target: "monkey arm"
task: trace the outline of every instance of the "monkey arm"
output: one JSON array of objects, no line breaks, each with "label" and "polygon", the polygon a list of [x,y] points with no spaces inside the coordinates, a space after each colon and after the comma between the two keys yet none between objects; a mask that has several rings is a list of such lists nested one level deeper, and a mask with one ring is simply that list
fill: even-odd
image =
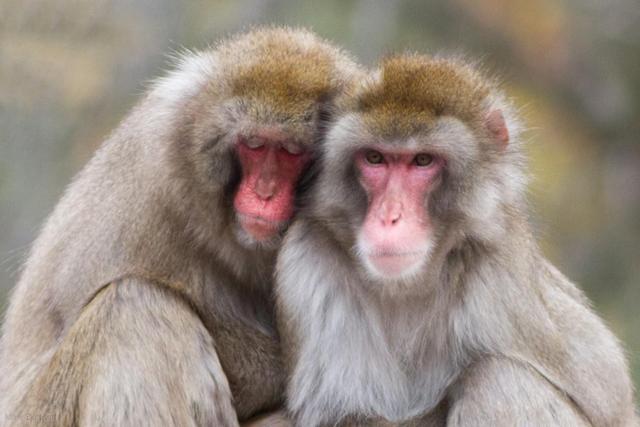
[{"label": "monkey arm", "polygon": [[214,347],[213,340],[193,310],[173,292],[140,279],[125,279],[104,287],[86,307],[61,344],[44,373],[35,383],[23,401],[12,425],[101,426],[178,426],[197,425],[238,426],[238,421],[231,402],[231,392]]},{"label": "monkey arm", "polygon": [[552,426],[587,426],[591,425],[578,410],[572,401],[537,372],[526,366],[506,358],[488,358],[476,363],[453,388],[447,422],[447,426],[514,426],[519,425]]},{"label": "monkey arm", "polygon": [[[225,373],[232,393],[234,406],[237,415],[240,422],[245,422],[255,416],[275,411],[283,406],[284,387],[285,379],[280,352],[280,342],[276,333],[269,332],[269,325],[263,324],[263,330],[257,329],[258,325],[246,323],[250,319],[227,315],[208,321],[204,318],[209,313],[204,313],[203,318],[214,339],[221,365]],[[236,307],[240,308],[243,303],[248,304],[249,297],[246,293],[243,297],[245,301],[239,299],[235,301]],[[205,306],[201,309],[220,314],[225,310]],[[258,304],[266,305],[261,298],[257,298]],[[245,310],[252,310],[253,306],[248,306]],[[252,322],[259,321],[253,318]]]}]

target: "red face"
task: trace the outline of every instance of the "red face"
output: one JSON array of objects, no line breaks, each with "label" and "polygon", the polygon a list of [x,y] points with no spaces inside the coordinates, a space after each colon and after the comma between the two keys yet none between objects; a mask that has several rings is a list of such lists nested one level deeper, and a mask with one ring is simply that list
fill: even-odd
[{"label": "red face", "polygon": [[303,152],[301,147],[289,142],[282,134],[276,131],[266,130],[249,139],[240,139],[236,147],[242,170],[242,178],[234,199],[234,206],[243,229],[257,241],[264,241],[278,234],[292,217],[296,184],[309,158],[308,154]]},{"label": "red face", "polygon": [[427,259],[431,245],[431,226],[426,204],[427,197],[444,165],[444,160],[426,153],[417,151],[391,151],[384,149],[368,149],[356,153],[355,164],[360,173],[360,181],[368,196],[368,210],[358,238],[358,246],[367,267],[374,275],[384,278],[399,278],[408,276],[417,271]]}]

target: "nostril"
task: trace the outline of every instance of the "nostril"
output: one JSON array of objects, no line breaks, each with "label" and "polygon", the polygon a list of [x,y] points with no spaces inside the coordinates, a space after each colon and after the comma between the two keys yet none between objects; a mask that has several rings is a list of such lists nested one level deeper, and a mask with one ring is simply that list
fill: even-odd
[{"label": "nostril", "polygon": [[399,221],[401,218],[401,213],[397,213],[397,214],[392,216],[391,219],[391,225],[396,225]]},{"label": "nostril", "polygon": [[396,215],[398,216],[388,216],[385,218],[381,218],[381,222],[382,226],[391,226],[395,225],[400,221],[401,217],[401,215]]},{"label": "nostril", "polygon": [[256,193],[261,200],[268,201],[272,199],[273,195],[273,193],[271,192],[258,192],[260,191],[256,192]]},{"label": "nostril", "polygon": [[380,207],[376,209],[376,213],[377,219],[380,223],[381,226],[386,227],[397,225],[402,217],[402,208],[400,204],[394,203],[383,203]]}]

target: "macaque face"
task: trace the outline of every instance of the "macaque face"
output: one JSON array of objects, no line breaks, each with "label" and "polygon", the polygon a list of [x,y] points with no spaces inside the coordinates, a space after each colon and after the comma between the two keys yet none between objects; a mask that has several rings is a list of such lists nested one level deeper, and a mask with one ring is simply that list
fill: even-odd
[{"label": "macaque face", "polygon": [[296,185],[310,157],[302,145],[290,140],[285,134],[273,129],[264,129],[249,137],[238,137],[235,147],[241,168],[241,180],[234,197],[234,207],[238,222],[243,230],[257,242],[265,242],[280,234],[292,218]]},{"label": "macaque face", "polygon": [[359,176],[359,181],[367,196],[368,203],[367,212],[357,238],[358,253],[369,273],[374,277],[388,280],[401,279],[412,275],[419,271],[426,262],[434,242],[432,223],[428,213],[429,195],[437,185],[439,176],[445,164],[444,159],[424,151],[410,150],[406,149],[400,150],[374,146],[359,150],[355,155],[355,163]]}]

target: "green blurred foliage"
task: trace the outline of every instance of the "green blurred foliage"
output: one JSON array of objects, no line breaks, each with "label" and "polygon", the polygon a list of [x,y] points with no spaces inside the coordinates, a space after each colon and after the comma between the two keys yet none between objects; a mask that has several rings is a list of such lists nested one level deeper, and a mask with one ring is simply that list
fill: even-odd
[{"label": "green blurred foliage", "polygon": [[149,80],[171,66],[168,54],[209,45],[225,35],[258,24],[282,24],[306,26],[353,51],[362,62],[371,66],[378,56],[407,49],[430,53],[453,52],[481,59],[485,67],[503,78],[505,90],[520,105],[529,131],[532,180],[530,188],[533,216],[546,255],[589,294],[596,308],[624,342],[630,356],[636,382],[640,386],[640,285],[640,142],[640,10],[636,0],[561,0],[461,0],[439,1],[409,0],[343,0],[307,1],[283,0],[225,0],[184,2],[168,0],[71,0],[50,2],[42,0],[3,0],[0,4],[0,299],[3,307],[33,238],[68,182],[139,97]]}]

